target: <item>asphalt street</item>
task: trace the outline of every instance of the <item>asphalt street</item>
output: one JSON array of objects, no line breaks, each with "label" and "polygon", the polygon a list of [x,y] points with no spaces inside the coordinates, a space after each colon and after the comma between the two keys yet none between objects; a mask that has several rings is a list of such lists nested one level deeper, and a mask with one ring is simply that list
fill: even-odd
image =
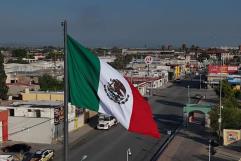
[{"label": "asphalt street", "polygon": [[[158,149],[165,141],[168,137],[167,130],[174,130],[181,124],[182,118],[182,110],[183,106],[187,103],[188,98],[187,89],[187,84],[191,84],[190,82],[181,82],[170,87],[153,91],[154,96],[149,98],[149,103],[151,104],[154,117],[158,124],[158,127],[161,134],[161,138],[157,139],[147,136],[131,133],[126,130],[120,125],[118,125],[106,131],[100,130],[93,130],[70,146],[69,155],[69,161],[80,161],[83,156],[85,156],[85,161],[123,161],[127,160],[127,149],[130,148],[131,154],[128,159],[131,161],[147,161],[151,159]],[[63,160],[62,154],[60,151],[55,153],[57,154],[54,160]],[[192,84],[189,89],[196,88],[196,85],[192,83]]]}]

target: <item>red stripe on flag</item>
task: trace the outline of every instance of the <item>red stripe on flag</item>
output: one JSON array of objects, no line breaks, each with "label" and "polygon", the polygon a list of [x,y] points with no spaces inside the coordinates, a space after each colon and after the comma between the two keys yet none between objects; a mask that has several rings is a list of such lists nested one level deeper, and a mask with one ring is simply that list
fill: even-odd
[{"label": "red stripe on flag", "polygon": [[141,134],[150,135],[156,138],[160,138],[160,134],[158,130],[157,125],[152,116],[151,108],[147,101],[142,97],[137,88],[136,88],[129,82],[128,82],[131,88],[133,96],[133,106],[131,118],[129,128],[128,130],[132,132],[141,133]]}]

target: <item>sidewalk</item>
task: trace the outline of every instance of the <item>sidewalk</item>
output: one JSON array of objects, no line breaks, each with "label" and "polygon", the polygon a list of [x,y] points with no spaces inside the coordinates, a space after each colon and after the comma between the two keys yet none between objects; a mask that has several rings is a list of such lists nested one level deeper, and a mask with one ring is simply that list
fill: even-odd
[{"label": "sidewalk", "polygon": [[[69,132],[69,140],[68,138],[69,144],[73,144],[79,140],[84,136],[88,134],[89,132],[93,130],[93,127],[89,124],[94,124],[95,121],[96,123],[96,118],[94,117],[90,119],[90,122],[85,124],[81,127],[73,131]],[[48,146],[55,148],[53,149],[58,150],[62,148],[63,148],[63,137],[62,139],[52,143]]]},{"label": "sidewalk", "polygon": [[[159,161],[208,161],[208,133],[204,128],[202,129],[197,129],[201,127],[190,127],[195,129],[185,128],[181,129],[177,134],[173,140],[168,146],[159,158]],[[216,154],[211,156],[211,161],[239,161],[241,158],[241,153],[236,151],[230,150],[223,146],[218,146],[220,147],[215,147],[216,153]]]}]

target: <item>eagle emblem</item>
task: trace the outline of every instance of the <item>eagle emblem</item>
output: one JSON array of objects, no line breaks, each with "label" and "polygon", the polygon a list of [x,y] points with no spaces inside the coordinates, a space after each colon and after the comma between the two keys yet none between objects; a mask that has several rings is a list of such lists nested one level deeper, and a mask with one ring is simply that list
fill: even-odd
[{"label": "eagle emblem", "polygon": [[127,102],[129,98],[129,94],[126,93],[126,89],[125,87],[120,80],[116,79],[110,79],[110,83],[109,81],[105,86],[104,84],[104,89],[109,99],[113,100],[116,103],[121,104],[125,104],[125,102]]}]

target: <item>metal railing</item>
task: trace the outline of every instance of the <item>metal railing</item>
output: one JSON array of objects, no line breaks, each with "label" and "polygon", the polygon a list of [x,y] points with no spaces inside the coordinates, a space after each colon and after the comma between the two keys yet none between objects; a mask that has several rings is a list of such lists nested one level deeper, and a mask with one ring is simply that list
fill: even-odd
[{"label": "metal railing", "polygon": [[180,130],[182,127],[182,123],[180,126],[176,128],[176,129],[165,141],[162,145],[153,156],[150,161],[158,161],[159,158],[161,154],[162,154],[169,144]]}]

